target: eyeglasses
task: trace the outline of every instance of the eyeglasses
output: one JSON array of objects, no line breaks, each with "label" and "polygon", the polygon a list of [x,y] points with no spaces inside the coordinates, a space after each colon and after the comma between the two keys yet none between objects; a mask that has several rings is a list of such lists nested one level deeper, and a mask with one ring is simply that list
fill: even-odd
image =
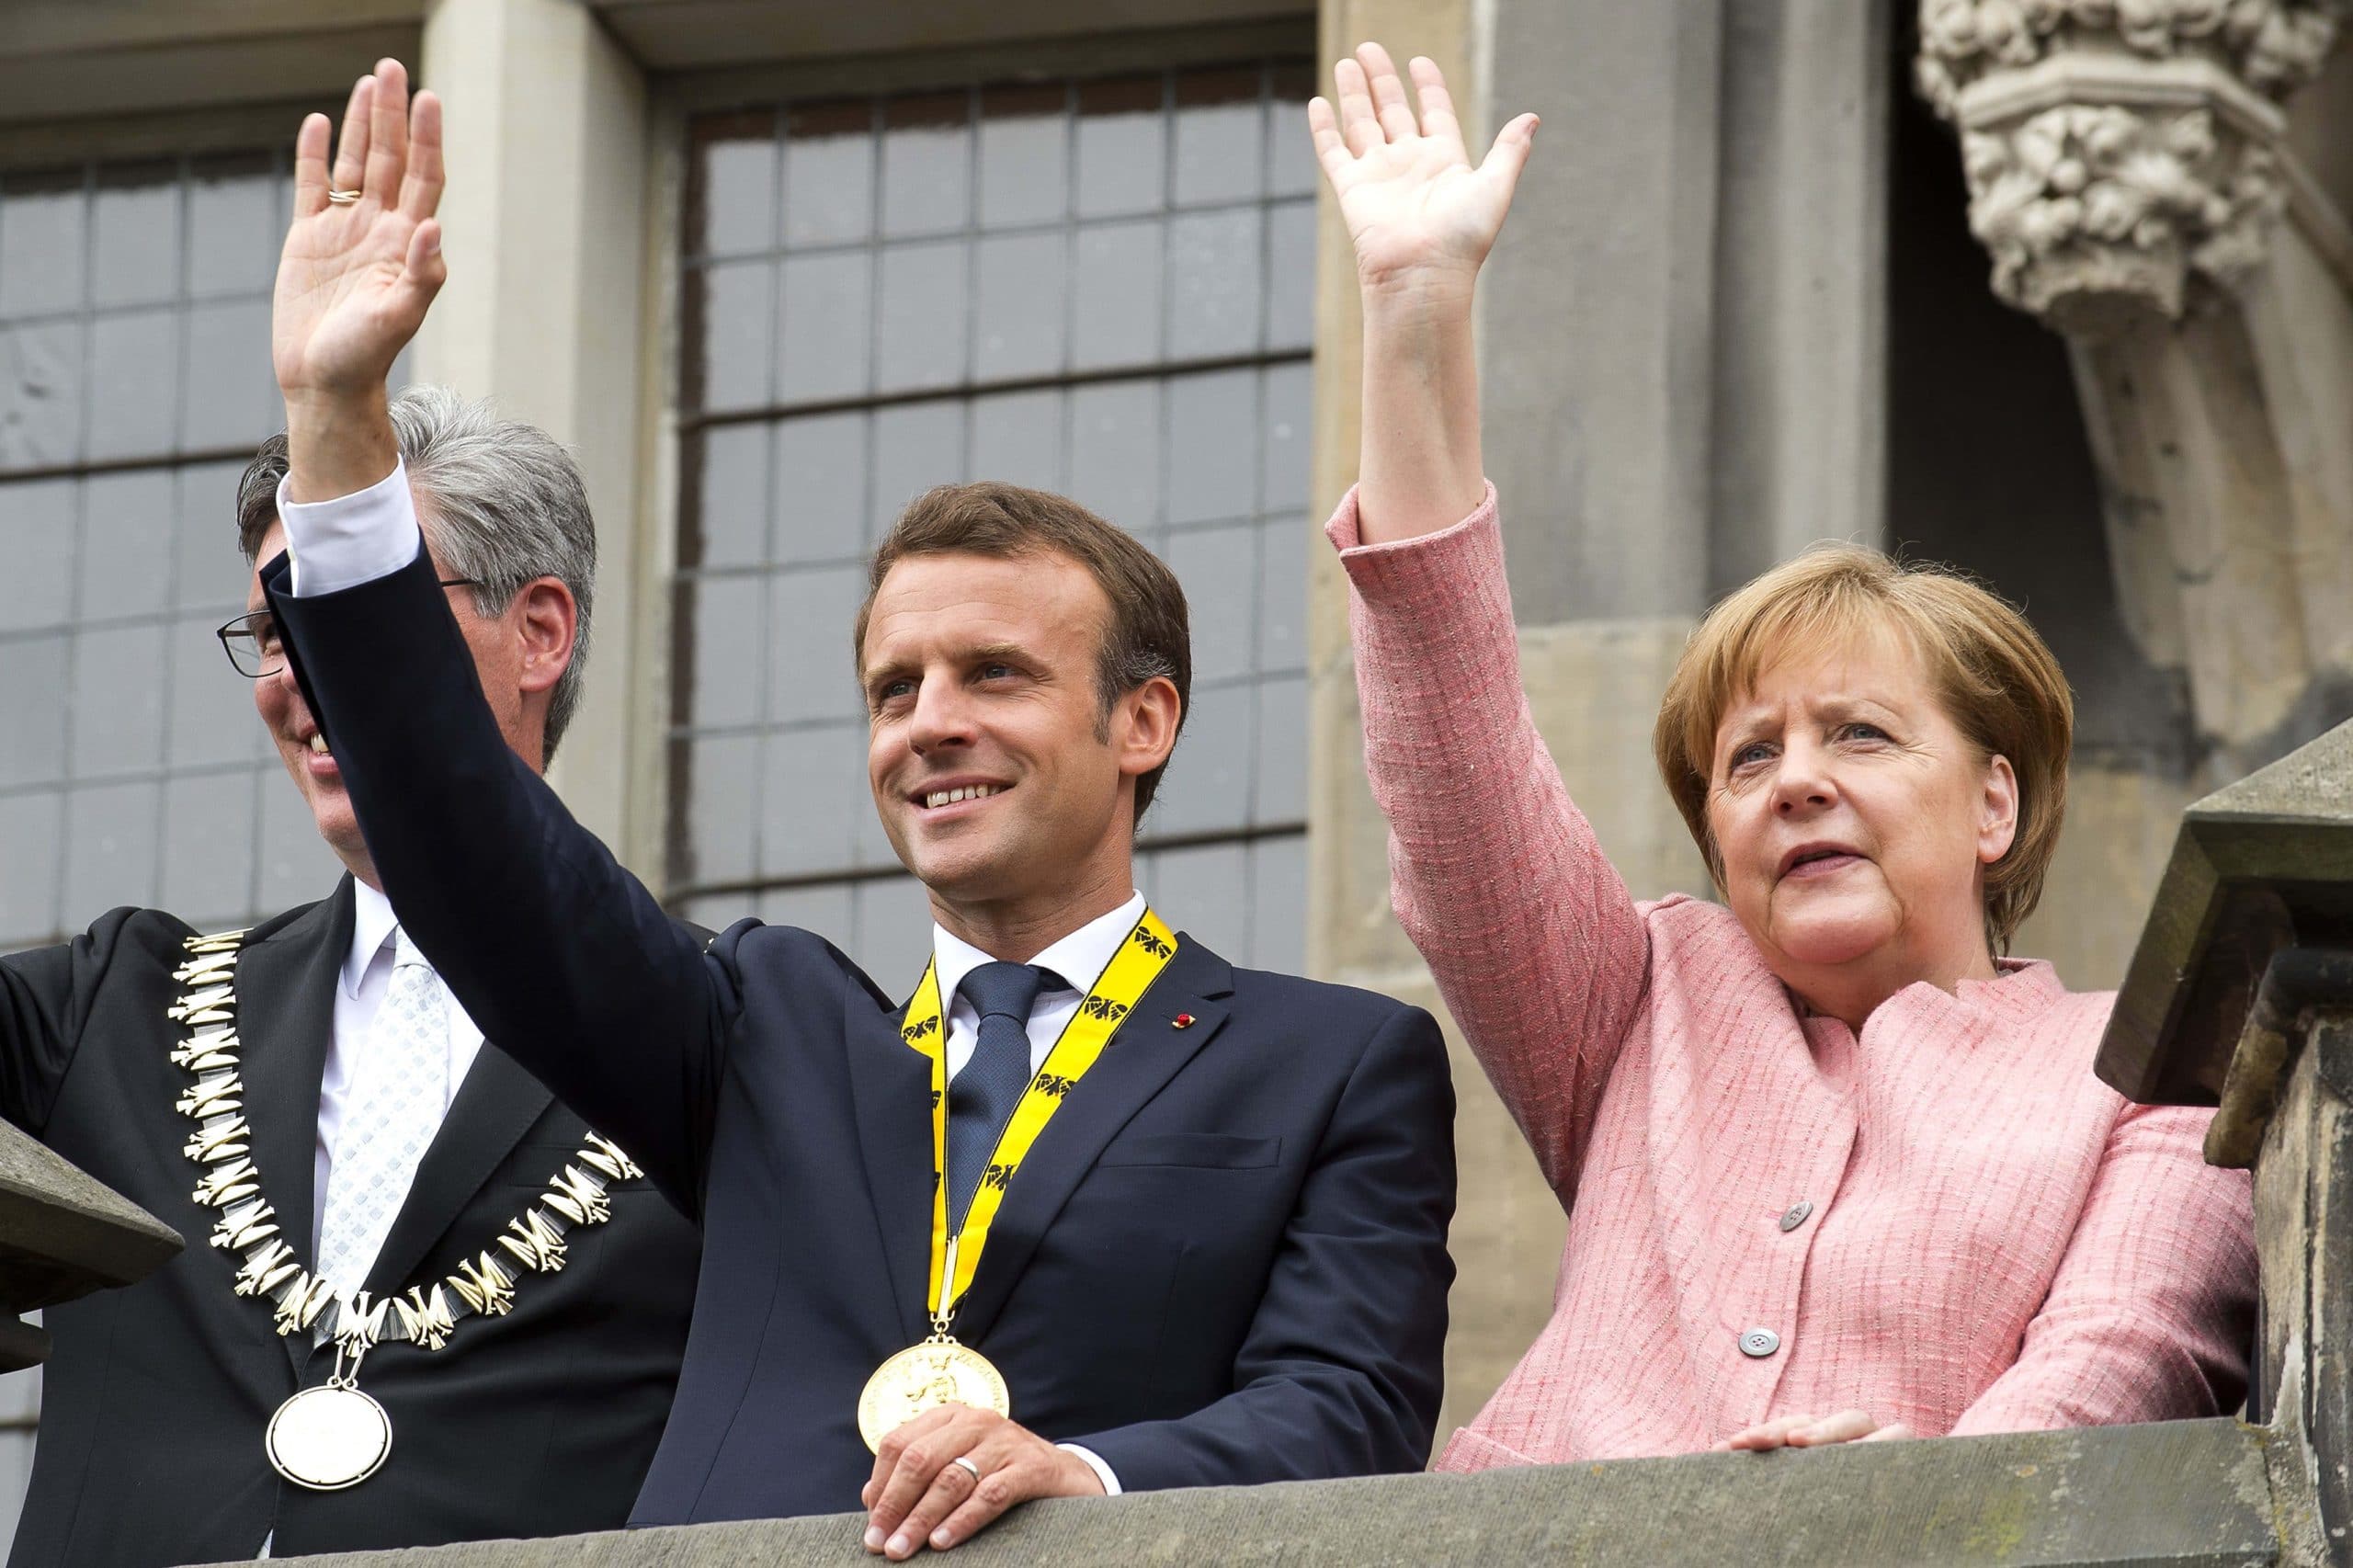
[{"label": "eyeglasses", "polygon": [[[217,629],[215,633],[233,667],[246,678],[260,679],[278,673],[285,665],[282,643],[272,611],[261,610],[237,617]],[[440,579],[439,587],[482,586],[479,579]]]}]

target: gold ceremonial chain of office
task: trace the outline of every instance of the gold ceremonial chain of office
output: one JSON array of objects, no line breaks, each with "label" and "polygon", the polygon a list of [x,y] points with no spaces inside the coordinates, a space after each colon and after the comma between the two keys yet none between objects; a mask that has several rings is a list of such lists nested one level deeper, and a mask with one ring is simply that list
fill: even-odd
[{"label": "gold ceremonial chain of office", "polygon": [[[551,1178],[547,1190],[497,1237],[499,1253],[486,1248],[442,1281],[373,1301],[365,1290],[340,1296],[329,1279],[299,1265],[250,1154],[251,1131],[243,1111],[234,975],[245,932],[185,938],[188,958],[171,977],[188,989],[167,1008],[167,1018],[188,1030],[169,1054],[193,1079],[175,1108],[198,1124],[183,1151],[201,1172],[192,1200],[220,1212],[210,1244],[242,1256],[233,1291],[272,1305],[278,1335],[313,1329],[331,1304],[337,1359],[326,1389],[298,1392],[271,1424],[270,1458],[284,1475],[313,1489],[335,1489],[362,1481],[380,1464],[390,1445],[389,1419],[356,1388],[358,1367],[368,1349],[382,1341],[408,1341],[432,1352],[446,1346],[463,1315],[501,1316],[513,1310],[516,1284],[525,1271],[551,1275],[564,1268],[569,1230],[608,1221],[610,1185],[642,1178],[643,1173],[617,1144],[592,1131],[575,1157]],[[278,1429],[299,1400],[330,1391],[365,1401],[383,1432],[372,1460],[323,1460],[317,1474],[297,1473],[280,1455]]]}]

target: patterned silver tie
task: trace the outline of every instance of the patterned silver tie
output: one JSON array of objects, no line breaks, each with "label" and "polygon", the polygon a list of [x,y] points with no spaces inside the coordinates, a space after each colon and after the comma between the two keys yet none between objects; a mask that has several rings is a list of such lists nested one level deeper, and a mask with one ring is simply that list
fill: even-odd
[{"label": "patterned silver tie", "polygon": [[346,1295],[360,1290],[443,1118],[449,1096],[448,1001],[440,981],[404,931],[398,931],[394,969],[369,1032],[365,1056],[353,1072],[350,1093],[331,1163],[322,1233],[320,1269]]}]

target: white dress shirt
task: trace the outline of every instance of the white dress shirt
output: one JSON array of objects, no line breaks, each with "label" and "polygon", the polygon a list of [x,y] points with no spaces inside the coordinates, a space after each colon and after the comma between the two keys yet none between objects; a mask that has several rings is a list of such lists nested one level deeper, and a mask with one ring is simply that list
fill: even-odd
[{"label": "white dress shirt", "polygon": [[[353,1081],[370,1038],[372,1024],[386,990],[394,960],[396,918],[385,895],[365,882],[354,881],[355,915],[353,941],[340,970],[335,1000],[333,1032],[321,1085],[317,1118],[311,1257],[317,1258],[334,1156]],[[483,1036],[444,986],[448,1035],[448,1098],[441,1108],[445,1116],[481,1046]]]},{"label": "white dress shirt", "polygon": [[[291,560],[290,586],[299,597],[330,594],[389,575],[413,562],[422,539],[404,466],[398,463],[391,475],[362,491],[319,503],[291,503],[281,480],[277,499]],[[1071,988],[1041,993],[1027,1024],[1034,1074],[1142,913],[1146,902],[1138,892],[1124,905],[1064,937],[1029,961],[1059,973]],[[354,950],[362,979],[354,983],[350,962],[336,1003],[336,1045],[322,1092],[316,1193],[324,1204],[333,1133],[348,1074],[338,1072],[337,1058],[345,1055],[347,1005],[360,1017],[355,1040],[362,1043],[391,966],[389,903],[382,903],[385,920],[374,948]],[[935,925],[935,969],[941,995],[950,1000],[947,1021],[947,1074],[951,1080],[971,1057],[976,1041],[978,1013],[954,988],[972,968],[991,959]],[[451,1096],[482,1040],[451,997]],[[1078,1445],[1060,1444],[1093,1470],[1107,1494],[1120,1494],[1118,1476],[1099,1456]],[[472,1036],[460,1059],[455,1050],[460,1032]],[[360,1000],[371,973],[375,989]],[[319,1222],[314,1215],[313,1256]]]}]

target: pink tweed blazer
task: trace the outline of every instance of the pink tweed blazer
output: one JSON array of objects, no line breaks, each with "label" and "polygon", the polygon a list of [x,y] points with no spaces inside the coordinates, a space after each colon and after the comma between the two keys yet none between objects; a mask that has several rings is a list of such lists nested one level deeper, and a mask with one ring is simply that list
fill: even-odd
[{"label": "pink tweed blazer", "polygon": [[1637,904],[1604,857],[1535,730],[1521,684],[1493,488],[1480,509],[1455,528],[1412,541],[1360,546],[1353,493],[1327,527],[1351,583],[1353,632],[1370,782],[1391,824],[1394,908],[1570,1217],[1550,1322],[1511,1376],[1435,1466],[1447,1471],[1694,1451],[1767,1417],[1857,1407],[1933,1436],[2216,1415],[2241,1400],[2255,1278],[2249,1177],[2201,1163],[2206,1111],[2131,1106],[2091,1074],[2111,994],[2069,994],[2047,964],[2014,960],[1955,995],[1921,983],[1889,999],[1856,1035],[1836,1020],[1802,1013],[1725,907],[1679,895]]}]

